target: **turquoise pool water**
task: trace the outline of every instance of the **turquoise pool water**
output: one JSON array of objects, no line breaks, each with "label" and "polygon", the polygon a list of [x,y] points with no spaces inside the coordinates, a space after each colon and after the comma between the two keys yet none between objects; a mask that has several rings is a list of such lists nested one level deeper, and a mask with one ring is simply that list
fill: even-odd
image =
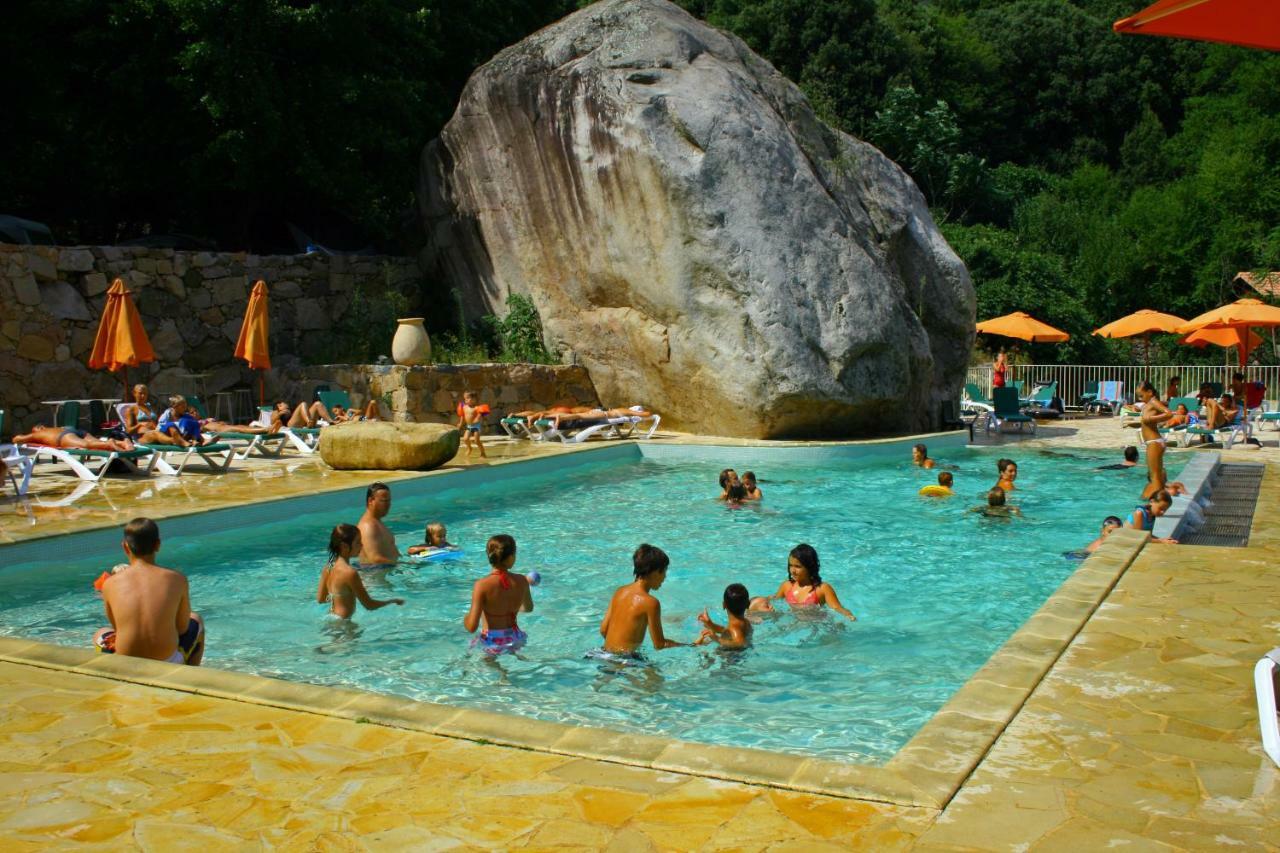
[{"label": "turquoise pool water", "polygon": [[[760,508],[729,510],[713,499],[724,457],[669,452],[659,459],[612,460],[395,500],[388,521],[403,549],[421,540],[424,522],[441,519],[466,553],[458,562],[408,564],[367,581],[374,597],[403,596],[407,606],[360,613],[350,625],[336,622],[313,600],[329,531],[335,522],[357,520],[363,499],[346,492],[325,510],[311,497],[288,519],[165,539],[161,563],[183,569],[191,578],[192,600],[209,625],[208,665],[321,684],[340,685],[563,722],[866,762],[888,759],[1080,564],[1062,556],[1094,536],[1102,516],[1130,512],[1143,482],[1143,470],[1095,471],[1108,458],[960,449],[934,452],[956,468],[957,498],[923,499],[915,491],[936,478],[894,457],[789,460],[785,454],[740,448],[729,453],[738,470],[755,469],[766,497]],[[703,648],[651,652],[653,667],[615,669],[583,655],[599,645],[598,623],[613,588],[631,579],[630,554],[642,540],[661,546],[672,558],[668,580],[660,592],[668,635],[682,641],[697,637],[696,614],[705,606],[718,616],[722,590],[728,582],[744,582],[753,595],[774,592],[784,577],[788,549],[805,540],[818,549],[824,576],[859,620],[852,624],[833,614],[785,612],[758,625],[754,649],[728,655]],[[104,617],[91,581],[118,558],[97,546],[96,552],[0,567],[0,634],[82,646]],[[519,543],[518,571],[542,573],[535,613],[520,618],[531,639],[523,655],[491,664],[470,650],[462,623],[473,580],[485,572],[483,541],[497,531],[511,533]],[[997,521],[969,512],[995,480],[995,458],[1009,453],[1020,461],[1017,521]]]}]

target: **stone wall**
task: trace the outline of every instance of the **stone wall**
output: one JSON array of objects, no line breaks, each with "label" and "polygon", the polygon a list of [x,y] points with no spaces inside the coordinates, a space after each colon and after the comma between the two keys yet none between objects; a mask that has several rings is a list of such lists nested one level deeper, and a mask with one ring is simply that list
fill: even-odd
[{"label": "stone wall", "polygon": [[0,244],[0,406],[11,413],[4,430],[10,434],[49,417],[49,408],[39,404],[46,399],[121,395],[120,376],[86,368],[110,281],[119,276],[130,287],[158,361],[129,371],[130,381],[144,381],[161,393],[190,392],[182,373],[208,373],[207,392],[256,385],[256,376],[232,356],[252,284],[261,277],[268,283],[270,302],[270,341],[274,368],[265,375],[269,397],[291,390],[301,376],[303,363],[333,359],[326,349],[334,339],[331,333],[347,308],[355,285],[373,296],[394,285],[421,280],[414,259],[377,256],[271,256],[126,247],[49,247]]},{"label": "stone wall", "polygon": [[[422,422],[456,422],[456,407],[465,391],[477,391],[479,402],[488,404],[496,415],[532,409],[544,409],[557,404],[598,406],[600,400],[586,368],[579,365],[475,364],[409,367],[394,365],[327,365],[306,368],[302,379],[291,385],[291,399],[309,399],[318,383],[348,390],[355,405],[364,406],[370,398],[380,399],[383,415],[396,420]],[[497,417],[489,419],[492,426],[497,423]]]}]

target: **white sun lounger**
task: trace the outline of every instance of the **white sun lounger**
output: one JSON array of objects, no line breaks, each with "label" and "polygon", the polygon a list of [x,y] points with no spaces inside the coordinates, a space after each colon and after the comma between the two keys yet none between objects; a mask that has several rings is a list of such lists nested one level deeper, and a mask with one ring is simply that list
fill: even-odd
[{"label": "white sun lounger", "polygon": [[180,476],[191,460],[198,459],[204,463],[211,472],[220,473],[226,471],[236,457],[235,450],[231,445],[223,443],[215,443],[204,445],[192,445],[185,447],[170,445],[155,445],[145,444],[139,446],[152,452],[154,456],[150,468],[166,476]]},{"label": "white sun lounger", "polygon": [[17,445],[9,444],[0,444],[0,459],[5,463],[11,481],[14,487],[16,496],[20,498],[25,496],[28,490],[31,476],[34,466],[35,458],[34,454],[21,451]]},{"label": "white sun lounger", "polygon": [[[535,435],[530,436],[536,440],[558,440],[564,443],[582,443],[595,436],[611,439],[634,437],[645,439],[651,438],[660,423],[661,415],[653,414],[646,416],[632,415],[587,420],[568,423],[557,429],[552,419],[540,419],[534,423]],[[645,420],[650,422],[648,429],[640,435],[635,435],[637,429]]]},{"label": "white sun lounger", "polygon": [[[129,473],[142,473],[149,474],[156,470],[163,474],[170,474],[173,469],[153,452],[145,448],[137,447],[132,451],[69,449],[35,444],[19,445],[36,460],[44,459],[61,463],[71,469],[80,479],[95,482],[103,476],[112,463],[118,460],[127,467]],[[139,467],[145,461],[146,467]]]}]

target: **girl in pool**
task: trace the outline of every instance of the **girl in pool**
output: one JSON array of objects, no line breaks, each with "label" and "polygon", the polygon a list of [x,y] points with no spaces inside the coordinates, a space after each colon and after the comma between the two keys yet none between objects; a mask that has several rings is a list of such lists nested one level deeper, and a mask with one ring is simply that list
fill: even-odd
[{"label": "girl in pool", "polygon": [[1164,472],[1163,459],[1165,448],[1165,439],[1159,434],[1159,426],[1170,419],[1172,413],[1158,397],[1154,387],[1150,381],[1145,381],[1138,387],[1138,396],[1143,402],[1141,414],[1141,437],[1144,443],[1150,480],[1140,496],[1145,500],[1166,488],[1166,476]]},{"label": "girl in pool", "polygon": [[1017,465],[1013,460],[1001,458],[997,463],[999,474],[999,480],[995,486],[1007,492],[1016,488],[1014,484],[1018,472]]},{"label": "girl in pool", "polygon": [[355,525],[339,524],[332,530],[329,546],[329,558],[322,572],[317,593],[317,603],[331,602],[331,613],[339,618],[348,619],[355,613],[357,601],[369,610],[375,610],[390,604],[403,605],[405,600],[398,598],[383,601],[371,598],[366,590],[359,574],[350,564],[349,559],[359,556],[361,549],[361,539],[359,530]]},{"label": "girl in pool", "polygon": [[794,608],[825,606],[856,622],[856,617],[841,604],[833,587],[821,579],[818,554],[809,544],[801,544],[792,549],[788,558],[788,579],[782,583],[774,595],[752,601],[751,610],[772,609],[761,606],[767,599],[784,599]]},{"label": "girl in pool", "polygon": [[510,572],[516,560],[516,542],[512,536],[500,534],[490,538],[485,548],[492,571],[474,584],[470,609],[464,618],[464,626],[468,632],[474,633],[483,621],[484,629],[472,644],[480,646],[486,654],[493,656],[517,651],[527,643],[527,636],[517,625],[518,612],[532,612],[533,606],[529,582],[525,576]]}]

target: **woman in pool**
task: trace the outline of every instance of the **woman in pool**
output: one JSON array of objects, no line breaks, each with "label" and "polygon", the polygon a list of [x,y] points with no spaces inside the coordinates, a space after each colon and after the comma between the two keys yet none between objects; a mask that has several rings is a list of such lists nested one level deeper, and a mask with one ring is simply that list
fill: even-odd
[{"label": "woman in pool", "polygon": [[1160,401],[1153,386],[1150,381],[1145,381],[1138,387],[1138,397],[1143,403],[1140,422],[1142,439],[1146,450],[1146,457],[1149,473],[1149,482],[1140,496],[1146,499],[1166,488],[1166,476],[1164,472],[1163,459],[1165,448],[1165,441],[1159,432],[1159,425],[1169,420],[1172,414],[1164,403]]},{"label": "woman in pool", "polygon": [[[856,622],[856,617],[841,604],[833,587],[821,579],[819,559],[815,549],[807,544],[801,544],[792,549],[788,558],[788,579],[782,583],[776,593],[766,599],[784,599],[793,607],[810,607],[825,606]],[[760,598],[752,601],[752,610],[771,609],[763,607]]]},{"label": "woman in pool", "polygon": [[516,544],[514,538],[504,533],[490,537],[485,549],[492,571],[474,584],[470,609],[464,619],[464,628],[473,634],[483,622],[484,629],[473,645],[478,644],[486,654],[493,656],[517,651],[527,643],[527,636],[517,625],[518,612],[532,612],[533,604],[528,579],[524,576],[510,572],[516,560]]},{"label": "woman in pool", "polygon": [[376,600],[369,595],[358,572],[351,566],[349,560],[361,553],[361,539],[359,530],[355,525],[339,524],[332,530],[329,546],[329,558],[322,572],[317,593],[317,603],[331,602],[331,613],[339,618],[348,619],[355,613],[357,601],[368,610],[375,610],[391,604],[404,605],[404,599]]}]

